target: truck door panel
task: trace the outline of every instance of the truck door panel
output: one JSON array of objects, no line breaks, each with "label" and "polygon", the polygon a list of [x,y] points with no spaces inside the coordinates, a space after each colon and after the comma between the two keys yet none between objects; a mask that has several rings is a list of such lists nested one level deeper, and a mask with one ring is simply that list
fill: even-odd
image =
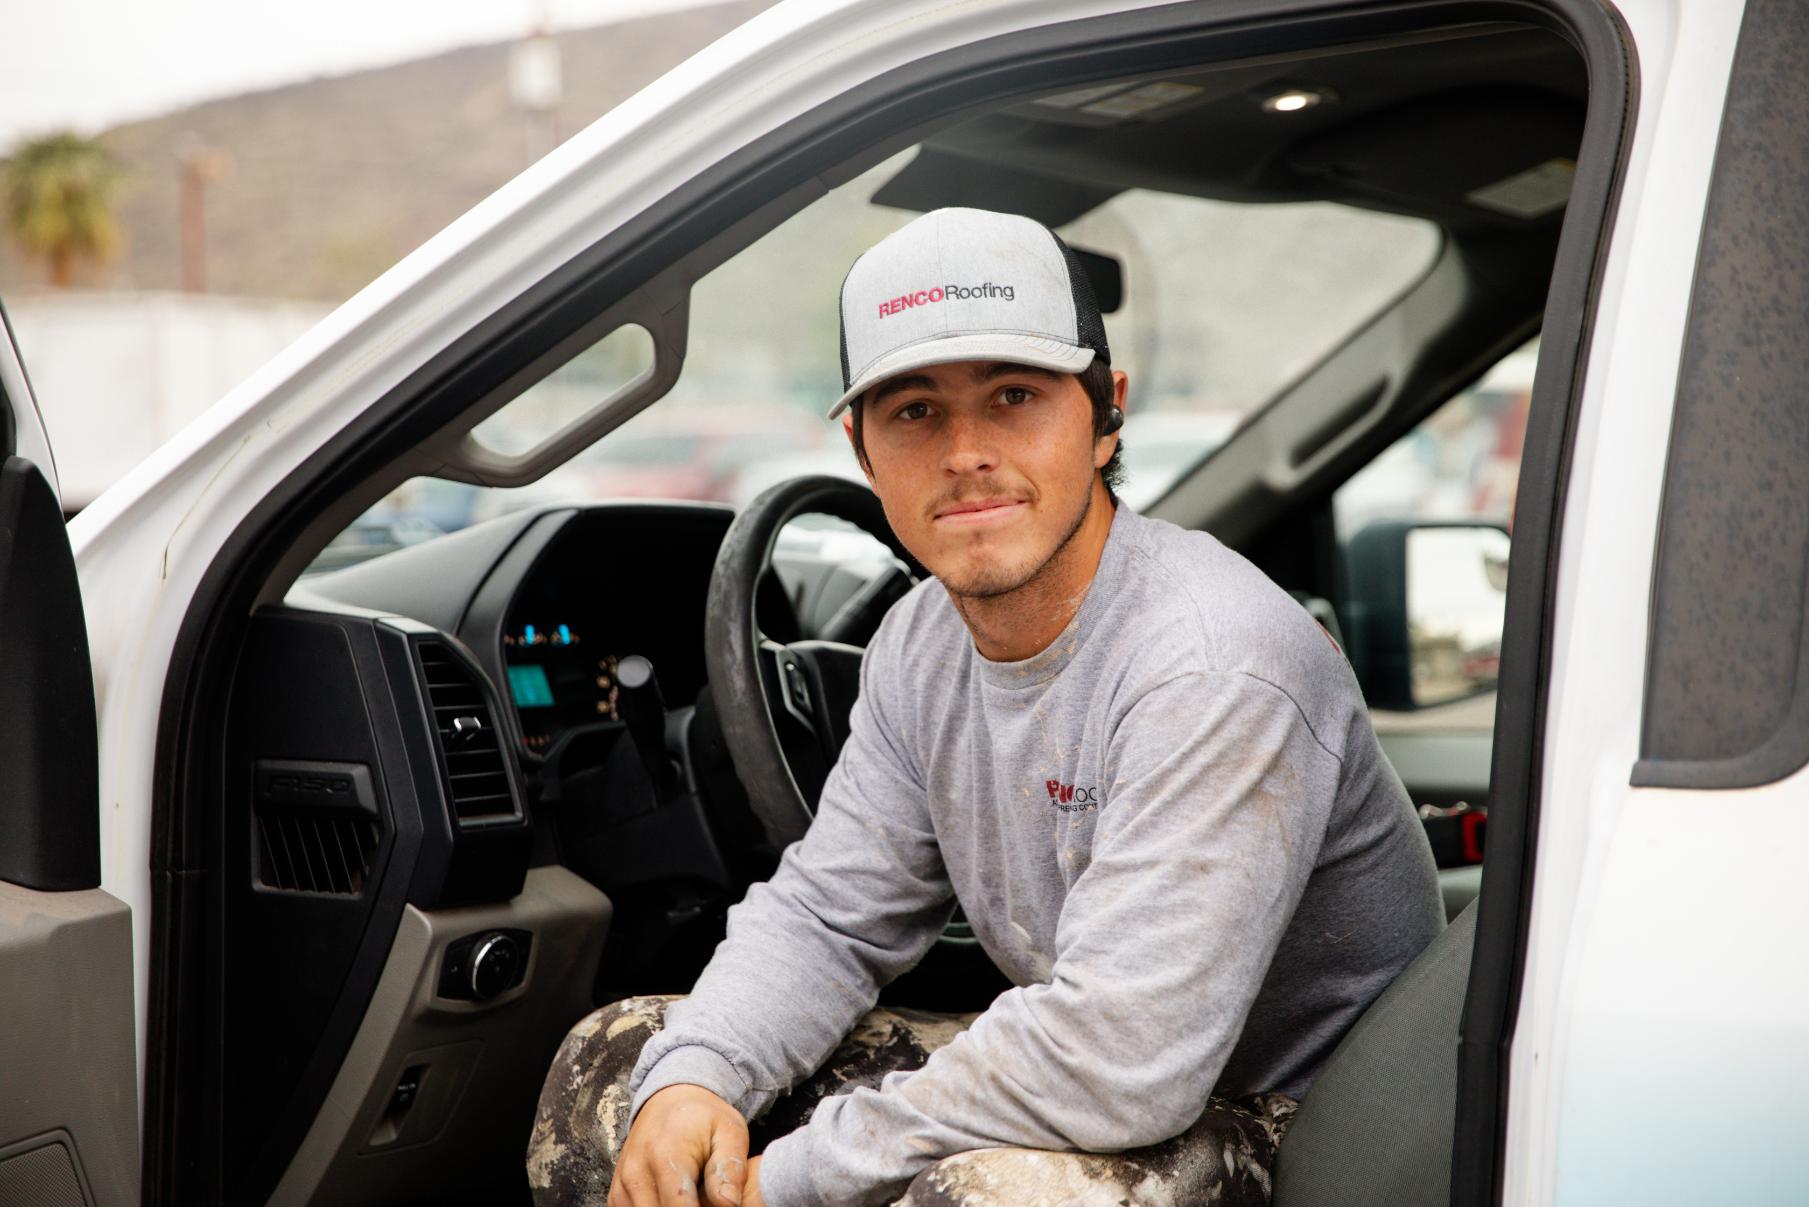
[{"label": "truck door panel", "polygon": [[[42,1207],[105,1207],[137,1203],[139,1177],[130,908],[100,888],[96,715],[85,623],[75,567],[56,493],[45,473],[16,450],[42,447],[42,432],[9,339],[0,339],[0,604],[0,1020],[0,1069],[6,1072],[0,1100],[0,1204],[27,1203]],[[37,440],[20,440],[22,428]]]}]

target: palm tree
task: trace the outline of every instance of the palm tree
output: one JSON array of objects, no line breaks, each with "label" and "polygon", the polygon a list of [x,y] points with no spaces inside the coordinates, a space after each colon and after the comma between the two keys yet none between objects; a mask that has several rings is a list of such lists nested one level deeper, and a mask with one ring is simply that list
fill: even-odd
[{"label": "palm tree", "polygon": [[113,156],[99,141],[72,133],[58,133],[26,140],[0,167],[0,187],[4,193],[5,221],[12,236],[28,255],[47,259],[52,283],[60,288],[70,286],[78,258],[104,261],[116,253],[123,238],[111,204],[120,176]]}]

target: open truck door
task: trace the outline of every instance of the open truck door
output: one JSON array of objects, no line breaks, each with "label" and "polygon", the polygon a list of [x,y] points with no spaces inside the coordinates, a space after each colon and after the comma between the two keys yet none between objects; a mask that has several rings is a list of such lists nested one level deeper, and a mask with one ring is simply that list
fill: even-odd
[{"label": "open truck door", "polygon": [[11,330],[0,309],[0,574],[0,1207],[107,1207],[138,1202],[139,1174],[131,919],[128,905],[101,889],[96,705],[84,612],[48,441]]}]

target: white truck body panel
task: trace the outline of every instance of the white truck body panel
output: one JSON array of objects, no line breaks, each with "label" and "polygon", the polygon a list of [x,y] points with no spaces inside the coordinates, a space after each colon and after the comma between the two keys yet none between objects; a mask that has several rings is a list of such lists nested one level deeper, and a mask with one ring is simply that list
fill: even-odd
[{"label": "white truck body panel", "polygon": [[[1582,399],[1561,540],[1534,893],[1525,976],[1511,1060],[1505,1203],[1656,1202],[1642,1187],[1596,1185],[1591,1169],[1633,1169],[1640,1161],[1612,1159],[1599,1146],[1611,1133],[1631,1140],[1632,1080],[1581,1057],[1600,1045],[1617,990],[1602,977],[1603,953],[1654,936],[1650,919],[1615,898],[1638,889],[1606,880],[1614,851],[1654,821],[1634,803],[1677,793],[1631,790],[1628,778],[1639,753],[1652,573],[1678,363],[1724,97],[1744,4],[1692,5],[1670,0],[1629,0],[1619,6],[1639,55],[1639,107],[1600,300]],[[1724,809],[1700,810],[1683,840],[1726,822]],[[1647,1052],[1653,1075],[1667,1075],[1678,1042]],[[1716,1050],[1727,1034],[1689,1032],[1697,1054]],[[1643,1138],[1644,1148],[1661,1153],[1677,1140],[1662,1130]],[[1651,1174],[1675,1193],[1674,1172],[1655,1162]],[[1641,981],[1648,990],[1675,976]],[[1692,1122],[1723,1112],[1696,1110]],[[1710,1077],[1707,1084],[1751,1084]],[[1676,895],[1679,885],[1649,886]],[[1756,895],[1744,907],[1764,909]],[[1762,960],[1747,975],[1763,975]]]}]

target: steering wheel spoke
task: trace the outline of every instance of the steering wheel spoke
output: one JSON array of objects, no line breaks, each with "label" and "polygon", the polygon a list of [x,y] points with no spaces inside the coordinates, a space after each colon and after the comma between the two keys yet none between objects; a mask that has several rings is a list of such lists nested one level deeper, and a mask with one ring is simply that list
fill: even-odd
[{"label": "steering wheel spoke", "polygon": [[780,750],[789,769],[805,808],[814,818],[815,806],[834,760],[826,750],[822,732],[826,721],[819,708],[817,694],[811,690],[811,678],[797,654],[786,644],[762,639],[760,653],[762,686]]},{"label": "steering wheel spoke", "polygon": [[773,658],[784,706],[791,715],[806,723],[817,737],[825,759],[831,766],[838,757],[850,733],[850,716],[859,691],[859,676],[865,650],[847,643],[822,640],[805,640],[778,647]]},{"label": "steering wheel spoke", "polygon": [[816,705],[800,660],[785,643],[762,639],[761,644],[763,682],[766,684],[769,706],[782,710],[814,733],[819,723],[815,713]]}]

